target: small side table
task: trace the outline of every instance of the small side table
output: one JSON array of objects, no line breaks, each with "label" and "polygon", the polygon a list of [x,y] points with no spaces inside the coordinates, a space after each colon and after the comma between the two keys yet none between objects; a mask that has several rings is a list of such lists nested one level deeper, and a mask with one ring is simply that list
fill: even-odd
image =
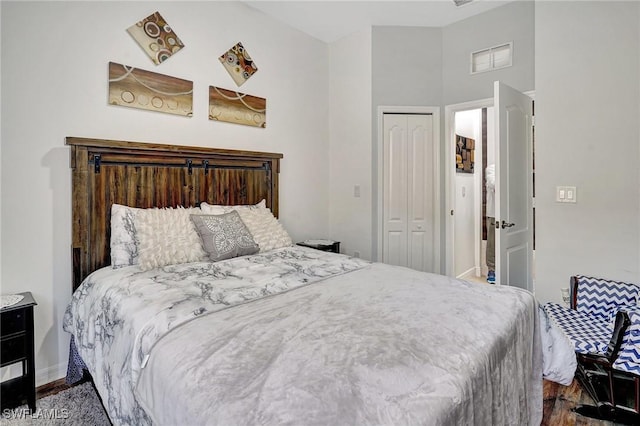
[{"label": "small side table", "polygon": [[340,253],[340,242],[331,240],[315,239],[310,239],[312,240],[307,240],[297,243],[297,245],[311,248],[319,250],[331,252],[336,253]]},{"label": "small side table", "polygon": [[18,293],[25,297],[16,304],[7,307],[0,310],[0,366],[5,367],[19,362],[22,363],[22,375],[0,383],[1,399],[0,404],[2,408],[11,408],[21,404],[26,400],[30,409],[35,412],[36,407],[34,345],[34,330],[33,307],[37,304],[30,292]]}]

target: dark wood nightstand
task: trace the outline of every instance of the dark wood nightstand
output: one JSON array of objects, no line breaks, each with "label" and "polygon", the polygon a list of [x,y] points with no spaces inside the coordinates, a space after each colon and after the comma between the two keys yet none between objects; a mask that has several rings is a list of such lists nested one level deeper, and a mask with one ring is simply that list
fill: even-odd
[{"label": "dark wood nightstand", "polygon": [[34,346],[34,330],[33,307],[37,304],[30,292],[18,293],[25,297],[16,304],[7,307],[0,310],[0,366],[5,367],[19,362],[22,363],[22,375],[8,380],[0,384],[1,396],[0,404],[2,408],[10,408],[22,404],[25,400],[32,411],[36,409]]},{"label": "dark wood nightstand", "polygon": [[340,253],[340,242],[331,240],[311,239],[313,240],[307,240],[297,243],[297,245],[307,247],[313,248],[319,250],[331,252],[336,253]]}]

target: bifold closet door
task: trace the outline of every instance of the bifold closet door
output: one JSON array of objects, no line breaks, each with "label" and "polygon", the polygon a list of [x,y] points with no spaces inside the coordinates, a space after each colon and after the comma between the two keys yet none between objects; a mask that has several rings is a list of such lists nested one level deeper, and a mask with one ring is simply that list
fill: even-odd
[{"label": "bifold closet door", "polygon": [[384,114],[383,163],[383,262],[423,271],[434,271],[434,202],[435,192],[433,174],[435,169],[434,157],[433,117],[429,114]]}]

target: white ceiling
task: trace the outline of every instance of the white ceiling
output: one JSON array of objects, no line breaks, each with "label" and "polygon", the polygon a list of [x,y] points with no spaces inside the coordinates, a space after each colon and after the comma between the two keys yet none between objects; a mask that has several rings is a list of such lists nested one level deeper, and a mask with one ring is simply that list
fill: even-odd
[{"label": "white ceiling", "polygon": [[244,1],[248,6],[259,10],[272,17],[325,42],[330,43],[350,34],[367,28],[374,25],[385,26],[409,26],[442,27],[505,4],[515,0],[476,0],[459,7],[455,6],[453,0],[374,1],[345,1],[289,0],[281,1],[257,0],[255,1]]}]

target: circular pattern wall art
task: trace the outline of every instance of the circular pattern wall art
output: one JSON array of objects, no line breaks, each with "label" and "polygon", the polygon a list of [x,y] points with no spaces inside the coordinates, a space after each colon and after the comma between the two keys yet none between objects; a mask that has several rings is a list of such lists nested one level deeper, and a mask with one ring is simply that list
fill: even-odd
[{"label": "circular pattern wall art", "polygon": [[158,11],[151,15],[127,29],[130,34],[153,61],[157,65],[164,61],[185,46]]},{"label": "circular pattern wall art", "polygon": [[231,48],[218,58],[223,65],[238,86],[240,86],[254,74],[258,69],[256,65],[240,41]]},{"label": "circular pattern wall art", "polygon": [[266,128],[266,99],[214,86],[209,86],[209,120],[220,121],[257,127]]},{"label": "circular pattern wall art", "polygon": [[193,82],[191,81],[144,70],[121,64],[109,62],[109,104],[186,116],[190,117],[193,113]]}]

